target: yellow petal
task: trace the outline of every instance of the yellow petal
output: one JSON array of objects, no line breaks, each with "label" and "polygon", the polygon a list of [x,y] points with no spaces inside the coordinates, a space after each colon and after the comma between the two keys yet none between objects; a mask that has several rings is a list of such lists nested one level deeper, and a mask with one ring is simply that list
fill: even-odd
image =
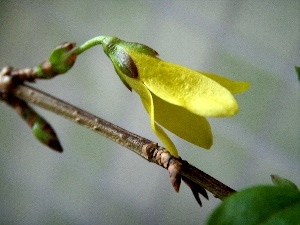
[{"label": "yellow petal", "polygon": [[131,51],[130,54],[137,66],[139,72],[138,77],[145,85],[149,90],[160,98],[168,102],[185,108],[193,113],[202,116],[233,116],[238,110],[238,105],[232,94],[220,84],[198,72],[182,66],[160,60],[160,59]]},{"label": "yellow petal", "polygon": [[178,158],[179,157],[178,152],[174,144],[169,137],[164,131],[155,121],[155,110],[151,93],[150,92],[143,83],[139,80],[134,78],[130,78],[126,76],[122,76],[130,86],[133,89],[139,94],[144,106],[146,109],[150,117],[150,121],[152,129],[154,132],[159,138],[163,143],[164,147],[169,151],[171,155]]},{"label": "yellow petal", "polygon": [[213,145],[213,139],[211,129],[209,122],[204,117],[196,115],[185,109],[179,106],[174,105],[167,102],[159,98],[152,93],[152,95],[155,111],[154,109],[155,115],[155,121],[167,129],[171,132],[185,140],[194,144],[200,147],[208,149]]},{"label": "yellow petal", "polygon": [[228,90],[233,94],[235,94],[243,92],[247,90],[251,86],[249,82],[234,81],[218,75],[205,72],[200,72],[199,70],[199,74],[200,73],[211,79],[215,81],[224,87]]}]

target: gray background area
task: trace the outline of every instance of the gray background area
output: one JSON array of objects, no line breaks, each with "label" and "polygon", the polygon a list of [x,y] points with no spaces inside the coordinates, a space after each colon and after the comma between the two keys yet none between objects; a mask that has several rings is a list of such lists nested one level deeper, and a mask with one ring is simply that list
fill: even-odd
[{"label": "gray background area", "polygon": [[[176,137],[173,138],[183,158],[233,188],[239,190],[257,184],[271,184],[270,174],[277,174],[290,179],[300,186],[299,121],[299,85],[293,65],[300,65],[300,1],[295,1],[161,1],[0,1],[0,66],[11,65],[19,68],[36,65],[46,59],[54,47],[64,41],[74,41],[80,44],[97,35],[113,35],[126,40],[147,44],[159,52],[161,58],[198,70],[208,71],[224,75],[232,79],[249,81],[253,84],[250,90],[237,96],[240,106],[240,113],[232,118],[210,118],[215,140],[213,148],[209,151],[201,149]],[[29,129],[16,114],[4,104],[0,102],[0,139],[1,143],[0,172],[0,224],[203,224],[211,212],[221,202],[210,195],[210,201],[203,200],[203,207],[199,208],[188,188],[182,185],[179,195],[173,191],[166,170],[147,162],[128,150],[88,130],[43,109],[36,108],[55,127],[64,148],[64,154],[54,153],[34,139]],[[96,47],[79,57],[73,69],[67,74],[48,81],[39,81],[35,86],[131,131],[158,142],[158,138],[152,133],[148,117],[136,93],[128,91],[116,75],[112,65],[100,46]]]}]

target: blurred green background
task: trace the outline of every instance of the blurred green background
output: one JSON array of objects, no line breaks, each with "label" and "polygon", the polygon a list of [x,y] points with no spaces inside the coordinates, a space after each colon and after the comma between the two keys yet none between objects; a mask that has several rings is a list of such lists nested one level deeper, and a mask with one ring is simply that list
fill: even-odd
[{"label": "blurred green background", "polygon": [[[75,41],[78,45],[97,35],[113,35],[125,40],[143,43],[157,50],[161,58],[195,69],[217,73],[233,79],[249,81],[253,84],[250,90],[236,97],[240,104],[240,113],[233,118],[221,119],[210,119],[215,139],[213,148],[207,152],[176,137],[172,138],[184,159],[233,188],[239,190],[253,185],[271,183],[270,174],[277,174],[292,180],[300,187],[300,145],[299,124],[300,86],[294,69],[294,65],[300,65],[300,1],[291,1],[231,1],[227,0],[211,1],[116,1],[0,1],[0,67],[8,65],[20,68],[36,65],[46,59],[54,47],[64,41]],[[203,200],[203,207],[199,208],[188,188],[183,185],[177,195],[171,187],[167,171],[142,159],[126,149],[90,131],[52,113],[36,108],[52,124],[59,136],[64,149],[63,155],[53,152],[34,139],[27,125],[5,104],[0,103],[0,139],[1,143],[0,172],[0,224],[203,224],[211,212],[221,202],[210,195],[210,201]],[[39,81],[34,85],[62,99],[142,136],[160,142],[151,130],[148,117],[136,93],[130,93],[120,81],[101,47],[95,47],[79,57],[73,69],[67,74],[48,81]]]}]

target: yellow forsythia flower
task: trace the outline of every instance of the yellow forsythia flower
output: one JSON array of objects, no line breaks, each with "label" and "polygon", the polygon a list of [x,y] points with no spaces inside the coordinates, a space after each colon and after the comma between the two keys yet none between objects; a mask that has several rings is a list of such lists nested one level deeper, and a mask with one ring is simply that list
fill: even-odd
[{"label": "yellow forsythia flower", "polygon": [[238,104],[232,94],[243,92],[251,86],[248,82],[243,82],[233,81],[223,77],[213,74],[195,71],[185,67],[161,60],[157,56],[157,52],[149,47],[141,44],[136,43],[126,42],[115,37],[104,36],[102,41],[102,45],[105,52],[111,60],[117,73],[122,81],[130,90],[133,89],[139,94],[143,104],[150,116],[151,126],[153,130],[173,156],[179,157],[178,152],[172,141],[164,131],[158,124],[159,124],[178,136],[198,146],[208,149],[212,146],[213,140],[210,125],[205,117],[221,117],[234,115],[238,110]]}]

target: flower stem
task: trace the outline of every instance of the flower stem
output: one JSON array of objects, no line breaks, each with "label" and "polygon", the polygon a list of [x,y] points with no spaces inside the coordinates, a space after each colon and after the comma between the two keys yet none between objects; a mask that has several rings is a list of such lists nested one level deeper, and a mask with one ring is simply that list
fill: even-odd
[{"label": "flower stem", "polygon": [[77,54],[78,55],[91,48],[92,47],[94,47],[96,45],[102,45],[102,42],[105,37],[103,36],[100,36],[93,38],[89,40],[77,48],[72,51],[72,52]]}]

